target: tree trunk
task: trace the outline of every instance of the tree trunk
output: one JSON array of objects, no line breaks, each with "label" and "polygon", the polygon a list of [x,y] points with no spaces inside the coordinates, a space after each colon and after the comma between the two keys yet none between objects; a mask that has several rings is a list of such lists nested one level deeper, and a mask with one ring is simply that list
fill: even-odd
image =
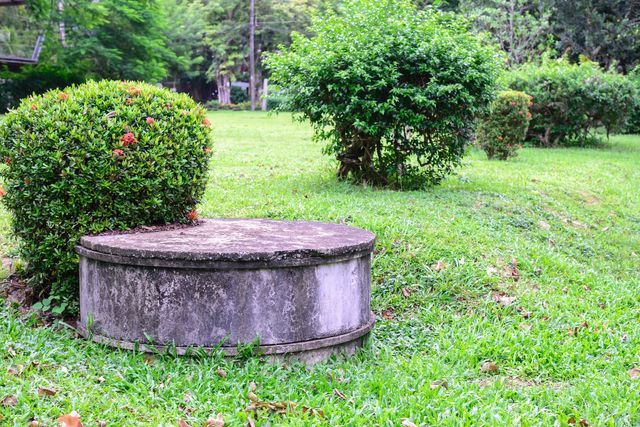
[{"label": "tree trunk", "polygon": [[222,74],[218,73],[216,80],[218,91],[218,100],[220,104],[231,104],[230,94],[231,96],[230,79],[227,74]]}]

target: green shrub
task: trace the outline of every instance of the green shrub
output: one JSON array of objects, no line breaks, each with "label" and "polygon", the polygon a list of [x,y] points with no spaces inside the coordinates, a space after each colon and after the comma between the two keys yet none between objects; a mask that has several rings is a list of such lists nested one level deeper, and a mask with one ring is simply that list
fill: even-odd
[{"label": "green shrub", "polygon": [[529,108],[532,103],[532,97],[522,92],[516,91],[502,91],[491,104],[489,112],[482,116],[478,123],[477,132],[477,142],[486,153],[489,159],[495,158],[502,160],[517,156],[518,150],[525,139],[531,118]]},{"label": "green shrub", "polygon": [[340,162],[338,173],[339,178],[353,177],[354,181],[405,188],[436,184],[460,162],[475,114],[483,110],[492,98],[494,81],[500,68],[500,56],[490,43],[469,31],[466,21],[454,15],[430,9],[418,11],[410,0],[347,0],[340,15],[329,15],[313,21],[310,38],[295,33],[291,46],[265,58],[273,81],[287,101],[281,108],[300,112],[299,118],[309,120],[314,127],[316,139],[328,141],[326,152],[335,155]]},{"label": "green shrub", "polygon": [[628,78],[632,81],[636,89],[636,95],[634,104],[631,112],[628,118],[627,124],[625,128],[625,133],[636,134],[640,134],[640,64],[629,74]]},{"label": "green shrub", "polygon": [[178,94],[143,83],[102,81],[89,83],[25,99],[18,108],[8,113],[0,124],[0,154],[7,166],[1,171],[5,186],[3,202],[13,215],[13,231],[20,241],[21,254],[28,264],[27,272],[41,297],[52,297],[60,304],[74,304],[77,297],[77,257],[73,249],[82,235],[112,230],[192,220],[195,206],[203,193],[207,177],[207,166],[212,139],[205,111],[186,95]]},{"label": "green shrub", "polygon": [[235,86],[231,86],[230,93],[230,98],[231,104],[241,104],[246,102],[249,101],[249,96],[246,91],[246,90],[240,87]]},{"label": "green shrub", "polygon": [[206,103],[206,108],[211,111],[247,111],[251,109],[251,104],[249,101],[243,102],[239,104],[221,104],[216,100],[211,100]]},{"label": "green shrub", "polygon": [[635,94],[635,89],[630,81],[623,76],[612,72],[605,72],[595,63],[587,62],[572,64],[563,59],[554,61],[546,60],[541,65],[527,64],[507,74],[506,84],[510,89],[522,91],[532,96],[534,104],[531,109],[533,115],[527,139],[544,146],[552,146],[576,144],[581,145],[596,138],[595,131],[600,127],[605,128],[608,137],[610,132],[620,130],[624,125],[632,107]]}]

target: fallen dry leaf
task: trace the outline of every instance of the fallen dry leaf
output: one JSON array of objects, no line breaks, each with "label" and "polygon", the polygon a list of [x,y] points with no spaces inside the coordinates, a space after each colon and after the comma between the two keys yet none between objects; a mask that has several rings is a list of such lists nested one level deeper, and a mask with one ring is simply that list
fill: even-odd
[{"label": "fallen dry leaf", "polygon": [[481,366],[481,372],[488,373],[494,373],[498,371],[499,370],[499,366],[494,362],[489,361],[484,363]]},{"label": "fallen dry leaf", "polygon": [[323,409],[319,408],[312,408],[307,406],[303,406],[302,408],[302,412],[309,415],[310,416],[317,416],[320,418],[325,418],[325,415]]},{"label": "fallen dry leaf", "polygon": [[226,378],[228,377],[228,373],[224,370],[222,368],[218,367],[216,370],[216,374],[220,377],[222,378]]},{"label": "fallen dry leaf", "polygon": [[408,419],[403,419],[402,423],[402,427],[418,427],[417,425],[410,420]]},{"label": "fallen dry leaf", "polygon": [[447,389],[448,388],[448,384],[447,380],[435,380],[430,383],[430,389],[433,390],[441,388]]},{"label": "fallen dry leaf", "polygon": [[506,294],[503,292],[497,291],[493,291],[492,293],[492,297],[495,302],[502,306],[508,306],[512,304],[517,298],[515,297],[511,297]]},{"label": "fallen dry leaf", "polygon": [[53,388],[45,387],[39,387],[38,390],[38,395],[41,396],[54,396],[57,394],[57,390]]},{"label": "fallen dry leaf", "polygon": [[7,370],[8,374],[15,376],[20,376],[23,372],[25,368],[24,365],[23,365],[20,364],[13,367],[9,367]]},{"label": "fallen dry leaf", "polygon": [[206,423],[205,427],[224,427],[224,421],[222,413],[218,413],[215,418],[209,418]]},{"label": "fallen dry leaf", "polygon": [[432,266],[433,269],[438,272],[443,270],[446,268],[446,264],[440,260],[438,262],[433,265]]},{"label": "fallen dry leaf", "polygon": [[184,399],[183,397],[185,403],[190,403],[193,399],[193,398],[192,394],[187,392],[186,394],[185,392]]},{"label": "fallen dry leaf", "polygon": [[515,281],[519,281],[520,275],[519,270],[517,266],[517,261],[514,257],[514,260],[513,258],[509,267],[509,274],[511,278]]},{"label": "fallen dry leaf", "polygon": [[80,416],[77,412],[74,411],[69,414],[60,416],[58,419],[59,427],[82,427]]},{"label": "fallen dry leaf", "polygon": [[493,276],[497,275],[498,271],[494,266],[488,266],[486,270],[488,276],[492,277]]},{"label": "fallen dry leaf", "polygon": [[254,415],[260,410],[265,410],[269,412],[278,414],[283,415],[294,410],[298,405],[297,403],[290,401],[284,401],[270,402],[250,399],[251,401],[249,406],[245,410],[245,411],[254,413]]},{"label": "fallen dry leaf", "polygon": [[178,427],[190,427],[190,426],[187,422],[183,420],[179,420],[178,423]]},{"label": "fallen dry leaf", "polygon": [[520,329],[525,330],[531,330],[533,326],[525,323],[521,323],[519,326]]},{"label": "fallen dry leaf", "polygon": [[544,230],[550,230],[551,226],[546,221],[540,220],[538,223],[539,227]]},{"label": "fallen dry leaf", "polygon": [[404,287],[403,289],[402,287],[402,293],[405,298],[411,297],[410,296],[410,292],[408,288]]},{"label": "fallen dry leaf", "polygon": [[628,371],[629,375],[632,379],[636,379],[640,378],[640,368],[632,368],[629,372]]},{"label": "fallen dry leaf", "polygon": [[7,349],[7,354],[8,352],[9,356],[14,357],[16,356],[16,353],[13,347],[12,346],[8,346]]},{"label": "fallen dry leaf", "polygon": [[11,407],[16,406],[17,402],[17,398],[16,397],[12,395],[7,395],[9,396],[5,396],[0,402],[3,407]]},{"label": "fallen dry leaf", "polygon": [[255,422],[250,416],[248,419],[247,427],[256,427]]},{"label": "fallen dry leaf", "polygon": [[97,427],[105,427],[107,426],[107,422],[105,421],[98,421],[97,423]]},{"label": "fallen dry leaf", "polygon": [[96,381],[101,384],[105,382],[107,380],[103,377],[101,376],[97,378]]},{"label": "fallen dry leaf", "polygon": [[334,389],[333,391],[334,395],[335,395],[341,399],[345,400],[345,401],[349,400],[347,396],[344,393],[337,389]]},{"label": "fallen dry leaf", "polygon": [[393,311],[389,309],[383,311],[382,314],[383,319],[388,320],[392,320],[394,317]]},{"label": "fallen dry leaf", "polygon": [[572,220],[571,223],[575,228],[586,229],[588,228],[588,225],[578,221],[574,220]]}]

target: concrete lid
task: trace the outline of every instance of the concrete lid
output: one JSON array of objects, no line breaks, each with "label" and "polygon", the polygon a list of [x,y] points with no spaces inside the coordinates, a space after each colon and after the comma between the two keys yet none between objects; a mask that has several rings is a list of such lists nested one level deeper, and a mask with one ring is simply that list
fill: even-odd
[{"label": "concrete lid", "polygon": [[81,239],[80,246],[95,252],[129,258],[149,258],[178,261],[257,262],[276,265],[281,264],[293,265],[302,264],[309,258],[337,258],[369,252],[373,250],[375,235],[368,231],[344,225],[307,221],[280,221],[261,219],[206,219],[196,226],[165,231],[130,234],[121,234],[86,236]]}]

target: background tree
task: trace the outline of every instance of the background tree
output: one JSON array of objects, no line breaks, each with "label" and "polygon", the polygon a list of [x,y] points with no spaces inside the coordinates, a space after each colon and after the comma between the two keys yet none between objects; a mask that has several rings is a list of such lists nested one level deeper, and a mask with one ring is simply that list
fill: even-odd
[{"label": "background tree", "polygon": [[499,45],[507,53],[510,64],[520,64],[538,57],[546,51],[553,48],[553,38],[550,33],[551,27],[550,20],[552,13],[547,0],[461,0],[459,10],[471,19],[478,30],[488,32]]},{"label": "background tree", "polygon": [[636,0],[576,0],[572,1],[556,0],[550,0],[553,8],[553,31],[558,40],[557,46],[560,53],[568,53],[576,62],[580,54],[592,60],[598,62],[606,68],[615,65],[625,72],[630,71],[640,60],[640,3]]}]

